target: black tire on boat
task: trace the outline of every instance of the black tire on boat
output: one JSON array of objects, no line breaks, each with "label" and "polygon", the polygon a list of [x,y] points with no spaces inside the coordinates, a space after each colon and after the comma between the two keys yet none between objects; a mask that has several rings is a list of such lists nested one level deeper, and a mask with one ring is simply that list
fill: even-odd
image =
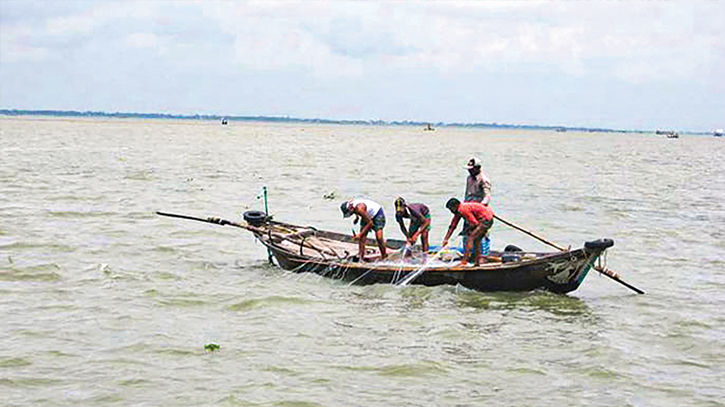
[{"label": "black tire on boat", "polygon": [[521,259],[520,255],[514,254],[504,254],[501,259],[502,259],[502,263],[519,262]]},{"label": "black tire on boat", "polygon": [[608,238],[602,238],[604,239],[600,239],[593,241],[585,242],[585,244],[584,245],[586,249],[595,250],[603,250],[613,246],[614,244],[613,240]]},{"label": "black tire on boat", "polygon": [[522,252],[523,250],[517,246],[510,244],[511,245],[507,245],[504,249],[504,252]]},{"label": "black tire on boat", "polygon": [[260,226],[264,223],[267,218],[266,213],[261,211],[246,211],[243,215],[243,219],[248,223],[254,226]]}]

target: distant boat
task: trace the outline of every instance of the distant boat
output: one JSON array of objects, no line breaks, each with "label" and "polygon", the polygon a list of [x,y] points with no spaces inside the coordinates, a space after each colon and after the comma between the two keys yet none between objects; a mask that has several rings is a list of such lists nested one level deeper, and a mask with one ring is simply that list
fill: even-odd
[{"label": "distant boat", "polygon": [[716,137],[722,137],[723,135],[723,129],[716,129],[713,134]]},{"label": "distant boat", "polygon": [[222,118],[221,123],[221,125],[227,125],[228,123],[227,119],[226,118]]},{"label": "distant boat", "polygon": [[679,134],[676,131],[672,130],[656,130],[655,134],[656,133],[658,135],[666,135],[668,139],[669,138],[679,138]]},{"label": "distant boat", "polygon": [[431,126],[430,122],[424,129],[424,131],[432,131],[436,130]]}]

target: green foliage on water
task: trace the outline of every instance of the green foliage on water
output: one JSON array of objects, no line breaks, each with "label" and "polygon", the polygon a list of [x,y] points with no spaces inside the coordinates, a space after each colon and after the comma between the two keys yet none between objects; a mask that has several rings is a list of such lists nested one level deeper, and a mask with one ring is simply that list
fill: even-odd
[{"label": "green foliage on water", "polygon": [[212,352],[216,351],[220,349],[220,345],[214,343],[210,343],[205,345],[204,344],[204,349],[208,351]]}]

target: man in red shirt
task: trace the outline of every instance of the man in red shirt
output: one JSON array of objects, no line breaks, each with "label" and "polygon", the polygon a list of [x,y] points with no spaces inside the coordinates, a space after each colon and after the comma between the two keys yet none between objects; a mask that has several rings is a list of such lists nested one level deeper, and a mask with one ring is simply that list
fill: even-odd
[{"label": "man in red shirt", "polygon": [[481,241],[493,224],[494,213],[490,207],[477,202],[467,202],[461,203],[457,198],[451,198],[446,204],[446,208],[450,210],[454,215],[444,239],[442,243],[444,247],[448,245],[448,240],[457,226],[462,217],[468,222],[469,226],[468,230],[466,231],[467,237],[464,256],[461,265],[467,264],[472,251],[473,251],[473,263],[478,267],[481,250]]}]

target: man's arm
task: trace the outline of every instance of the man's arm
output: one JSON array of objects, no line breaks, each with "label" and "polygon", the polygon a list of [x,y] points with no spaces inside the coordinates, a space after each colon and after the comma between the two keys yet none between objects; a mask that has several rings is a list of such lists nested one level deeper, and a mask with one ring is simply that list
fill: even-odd
[{"label": "man's arm", "polygon": [[359,203],[354,209],[356,214],[360,216],[361,220],[361,225],[362,227],[360,233],[357,237],[361,239],[372,229],[373,225],[373,221],[367,214],[367,206],[363,203]]},{"label": "man's arm", "polygon": [[489,205],[491,198],[491,184],[484,179],[481,179],[481,187],[483,191],[484,196],[483,199],[481,203],[485,205]]},{"label": "man's arm", "polygon": [[461,218],[461,214],[455,214],[451,222],[442,244],[444,247],[448,245],[448,241],[450,237],[453,233],[459,222]]},{"label": "man's arm", "polygon": [[413,241],[417,240],[417,237],[428,227],[430,223],[430,219],[429,219],[420,213],[416,211],[410,211],[411,215],[415,217],[420,224],[421,225],[418,229],[410,238]]},{"label": "man's arm", "polygon": [[407,239],[409,238],[407,229],[404,223],[404,221],[402,217],[400,217],[396,216],[396,221],[398,222],[401,231],[406,238]]}]

